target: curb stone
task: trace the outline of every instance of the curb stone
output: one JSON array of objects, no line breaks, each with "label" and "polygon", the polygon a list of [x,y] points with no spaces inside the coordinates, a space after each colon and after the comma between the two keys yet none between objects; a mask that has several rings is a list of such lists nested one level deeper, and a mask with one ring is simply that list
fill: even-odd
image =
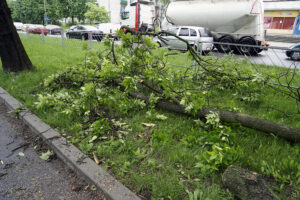
[{"label": "curb stone", "polygon": [[84,154],[76,147],[66,139],[48,125],[41,121],[42,120],[32,113],[13,97],[2,88],[0,86],[0,103],[3,103],[8,109],[13,111],[19,108],[25,108],[19,114],[20,119],[22,120],[24,124],[28,125],[31,130],[45,141],[52,149],[63,162],[74,171],[84,178],[88,182],[98,187],[105,195],[108,199],[115,200],[140,200],[140,198],[135,194],[123,185],[112,176],[104,170],[88,157]]}]

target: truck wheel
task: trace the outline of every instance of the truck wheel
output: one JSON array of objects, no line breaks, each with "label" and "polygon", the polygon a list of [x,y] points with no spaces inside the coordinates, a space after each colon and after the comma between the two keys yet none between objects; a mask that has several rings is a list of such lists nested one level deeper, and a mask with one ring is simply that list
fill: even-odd
[{"label": "truck wheel", "polygon": [[[219,52],[224,53],[228,53],[232,51],[234,51],[235,47],[234,45],[224,44],[219,44],[215,45]],[[229,36],[225,36],[221,38],[220,38],[218,42],[223,43],[235,43],[235,41],[233,37]]]},{"label": "truck wheel", "polygon": [[[253,47],[239,46],[239,50],[241,54],[242,54],[250,56],[255,55],[258,53],[258,49],[257,51],[256,48]],[[256,41],[251,37],[247,36],[245,37],[243,37],[239,40],[239,44],[244,45],[256,45]]]}]

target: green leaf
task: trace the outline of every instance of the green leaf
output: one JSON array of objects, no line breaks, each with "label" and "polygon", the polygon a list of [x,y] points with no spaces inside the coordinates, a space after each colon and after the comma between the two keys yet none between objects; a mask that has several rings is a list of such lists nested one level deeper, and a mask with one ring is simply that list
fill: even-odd
[{"label": "green leaf", "polygon": [[49,150],[45,153],[42,153],[40,157],[41,159],[47,161],[50,157],[51,156],[53,155],[53,152]]},{"label": "green leaf", "polygon": [[18,155],[22,157],[26,156],[25,155],[23,152],[19,152]]},{"label": "green leaf", "polygon": [[156,119],[161,120],[165,120],[169,117],[164,116],[166,115],[161,114],[157,114],[156,117]]},{"label": "green leaf", "polygon": [[97,189],[98,188],[94,185],[92,185],[91,188],[92,191],[96,191]]},{"label": "green leaf", "polygon": [[91,140],[89,140],[89,143],[91,143],[97,139],[98,137],[97,136],[93,136]]}]

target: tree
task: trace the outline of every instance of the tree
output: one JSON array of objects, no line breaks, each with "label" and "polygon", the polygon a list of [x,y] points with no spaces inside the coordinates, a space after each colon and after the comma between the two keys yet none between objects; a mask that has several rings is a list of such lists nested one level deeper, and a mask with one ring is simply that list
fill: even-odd
[{"label": "tree", "polygon": [[38,24],[42,24],[44,21],[44,7],[43,0],[18,0],[14,1],[8,1],[9,3],[8,5],[12,12],[12,19],[15,21],[20,21],[24,23]]},{"label": "tree", "polygon": [[11,15],[10,9],[8,7],[6,0],[1,0],[0,3],[0,54],[2,65],[4,71],[9,71],[18,72],[24,70],[29,70],[34,68],[22,44],[18,34],[12,20]]},{"label": "tree", "polygon": [[89,3],[88,6],[88,10],[85,14],[85,16],[89,21],[90,19],[90,23],[94,22],[92,21],[97,21],[102,23],[109,22],[109,15],[105,8],[103,6],[101,7],[96,6],[95,4]]},{"label": "tree", "polygon": [[170,3],[170,0],[160,0],[163,4],[168,5],[166,4]]}]

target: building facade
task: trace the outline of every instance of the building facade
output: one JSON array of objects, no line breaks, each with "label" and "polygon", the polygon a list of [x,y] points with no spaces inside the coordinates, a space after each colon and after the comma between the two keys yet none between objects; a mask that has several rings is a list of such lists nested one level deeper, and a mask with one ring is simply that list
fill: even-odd
[{"label": "building facade", "polygon": [[97,4],[100,6],[104,6],[107,11],[109,12],[110,20],[111,23],[120,24],[122,20],[122,19],[128,17],[125,15],[128,15],[125,10],[129,3],[128,4],[128,0],[97,0]]},{"label": "building facade", "polygon": [[265,1],[264,4],[264,25],[267,32],[267,33],[272,34],[300,34],[300,29],[299,25],[300,19],[299,15],[300,7],[300,1]]},{"label": "building facade", "polygon": [[[120,24],[126,23],[132,15],[134,13],[129,13],[134,11],[133,7],[137,0],[97,0],[98,7],[99,6],[104,6],[107,11],[109,12],[110,20],[111,23]],[[155,7],[155,3],[154,5],[155,0],[139,0],[139,1],[142,5],[146,5],[147,7],[151,7],[151,11],[153,9],[154,11]],[[141,12],[142,16],[147,18],[149,16],[145,13]],[[153,21],[152,17],[151,15],[151,19],[145,21]]]}]

